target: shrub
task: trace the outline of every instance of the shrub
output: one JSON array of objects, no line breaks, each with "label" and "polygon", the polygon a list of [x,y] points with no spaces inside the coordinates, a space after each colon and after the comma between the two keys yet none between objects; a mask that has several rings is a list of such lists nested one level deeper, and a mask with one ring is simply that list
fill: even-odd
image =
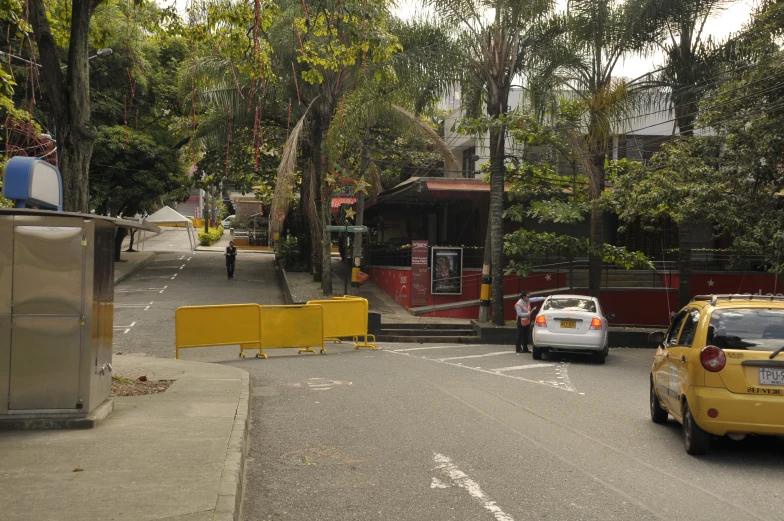
[{"label": "shrub", "polygon": [[279,239],[275,244],[275,249],[276,257],[284,266],[289,268],[293,266],[298,262],[300,255],[298,241],[297,237],[293,236]]},{"label": "shrub", "polygon": [[215,243],[222,237],[224,230],[222,226],[217,227],[219,228],[212,228],[206,233],[202,231],[198,236],[199,241],[202,246],[209,246]]}]

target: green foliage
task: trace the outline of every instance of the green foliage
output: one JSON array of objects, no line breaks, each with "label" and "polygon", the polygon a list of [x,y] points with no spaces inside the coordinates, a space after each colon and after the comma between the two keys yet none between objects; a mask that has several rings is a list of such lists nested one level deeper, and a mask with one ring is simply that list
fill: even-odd
[{"label": "green foliage", "polygon": [[176,151],[156,141],[152,136],[119,126],[105,126],[99,128],[90,168],[90,184],[91,204],[100,214],[131,215],[148,211],[150,214],[162,199],[181,199],[187,196],[189,181]]},{"label": "green foliage", "polygon": [[231,220],[229,225],[230,227],[235,229],[244,228],[245,226],[244,222],[238,217],[236,217]]},{"label": "green foliage", "polygon": [[201,245],[206,246],[210,246],[219,240],[220,240],[224,233],[224,229],[221,225],[216,228],[210,228],[208,232],[201,231],[198,235],[198,239]]},{"label": "green foliage", "polygon": [[301,254],[299,241],[297,237],[293,236],[287,236],[289,237],[282,238],[275,242],[274,249],[278,262],[282,264],[284,268],[289,268],[294,266],[299,262]]}]

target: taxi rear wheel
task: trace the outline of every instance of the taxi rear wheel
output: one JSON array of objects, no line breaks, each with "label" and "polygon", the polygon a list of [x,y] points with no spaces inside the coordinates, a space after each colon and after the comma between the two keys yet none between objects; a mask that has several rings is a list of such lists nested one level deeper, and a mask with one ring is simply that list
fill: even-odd
[{"label": "taxi rear wheel", "polygon": [[667,422],[668,417],[668,413],[665,409],[661,407],[660,402],[657,395],[656,395],[653,382],[651,380],[650,387],[650,404],[651,418],[654,423],[659,424],[663,424]]},{"label": "taxi rear wheel", "polygon": [[710,439],[708,434],[698,426],[693,417],[687,402],[684,402],[683,426],[684,444],[687,453],[691,455],[703,455],[707,453],[709,446]]}]

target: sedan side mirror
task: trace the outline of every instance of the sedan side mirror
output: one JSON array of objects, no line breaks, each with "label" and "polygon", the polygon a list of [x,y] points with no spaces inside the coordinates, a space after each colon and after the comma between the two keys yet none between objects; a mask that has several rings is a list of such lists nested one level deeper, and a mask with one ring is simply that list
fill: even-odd
[{"label": "sedan side mirror", "polygon": [[659,344],[664,340],[664,336],[665,336],[664,332],[659,331],[651,333],[648,337],[648,341],[652,343]]},{"label": "sedan side mirror", "polygon": [[614,320],[616,317],[617,316],[613,313],[608,313],[606,316],[607,319],[610,320]]}]

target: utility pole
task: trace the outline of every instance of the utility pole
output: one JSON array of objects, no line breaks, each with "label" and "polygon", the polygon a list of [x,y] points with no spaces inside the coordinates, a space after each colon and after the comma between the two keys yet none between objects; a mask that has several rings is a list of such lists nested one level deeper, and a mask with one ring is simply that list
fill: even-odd
[{"label": "utility pole", "polygon": [[[351,276],[351,295],[359,296],[359,285],[358,278],[360,270],[362,251],[362,232],[354,232],[354,241],[353,266]],[[370,128],[369,121],[366,123],[362,148],[362,163],[360,175],[360,182],[364,178],[364,174],[368,169],[370,160],[369,155]],[[365,186],[360,186],[358,192],[357,212],[356,225],[360,227],[364,225],[363,224],[365,197]]]}]

